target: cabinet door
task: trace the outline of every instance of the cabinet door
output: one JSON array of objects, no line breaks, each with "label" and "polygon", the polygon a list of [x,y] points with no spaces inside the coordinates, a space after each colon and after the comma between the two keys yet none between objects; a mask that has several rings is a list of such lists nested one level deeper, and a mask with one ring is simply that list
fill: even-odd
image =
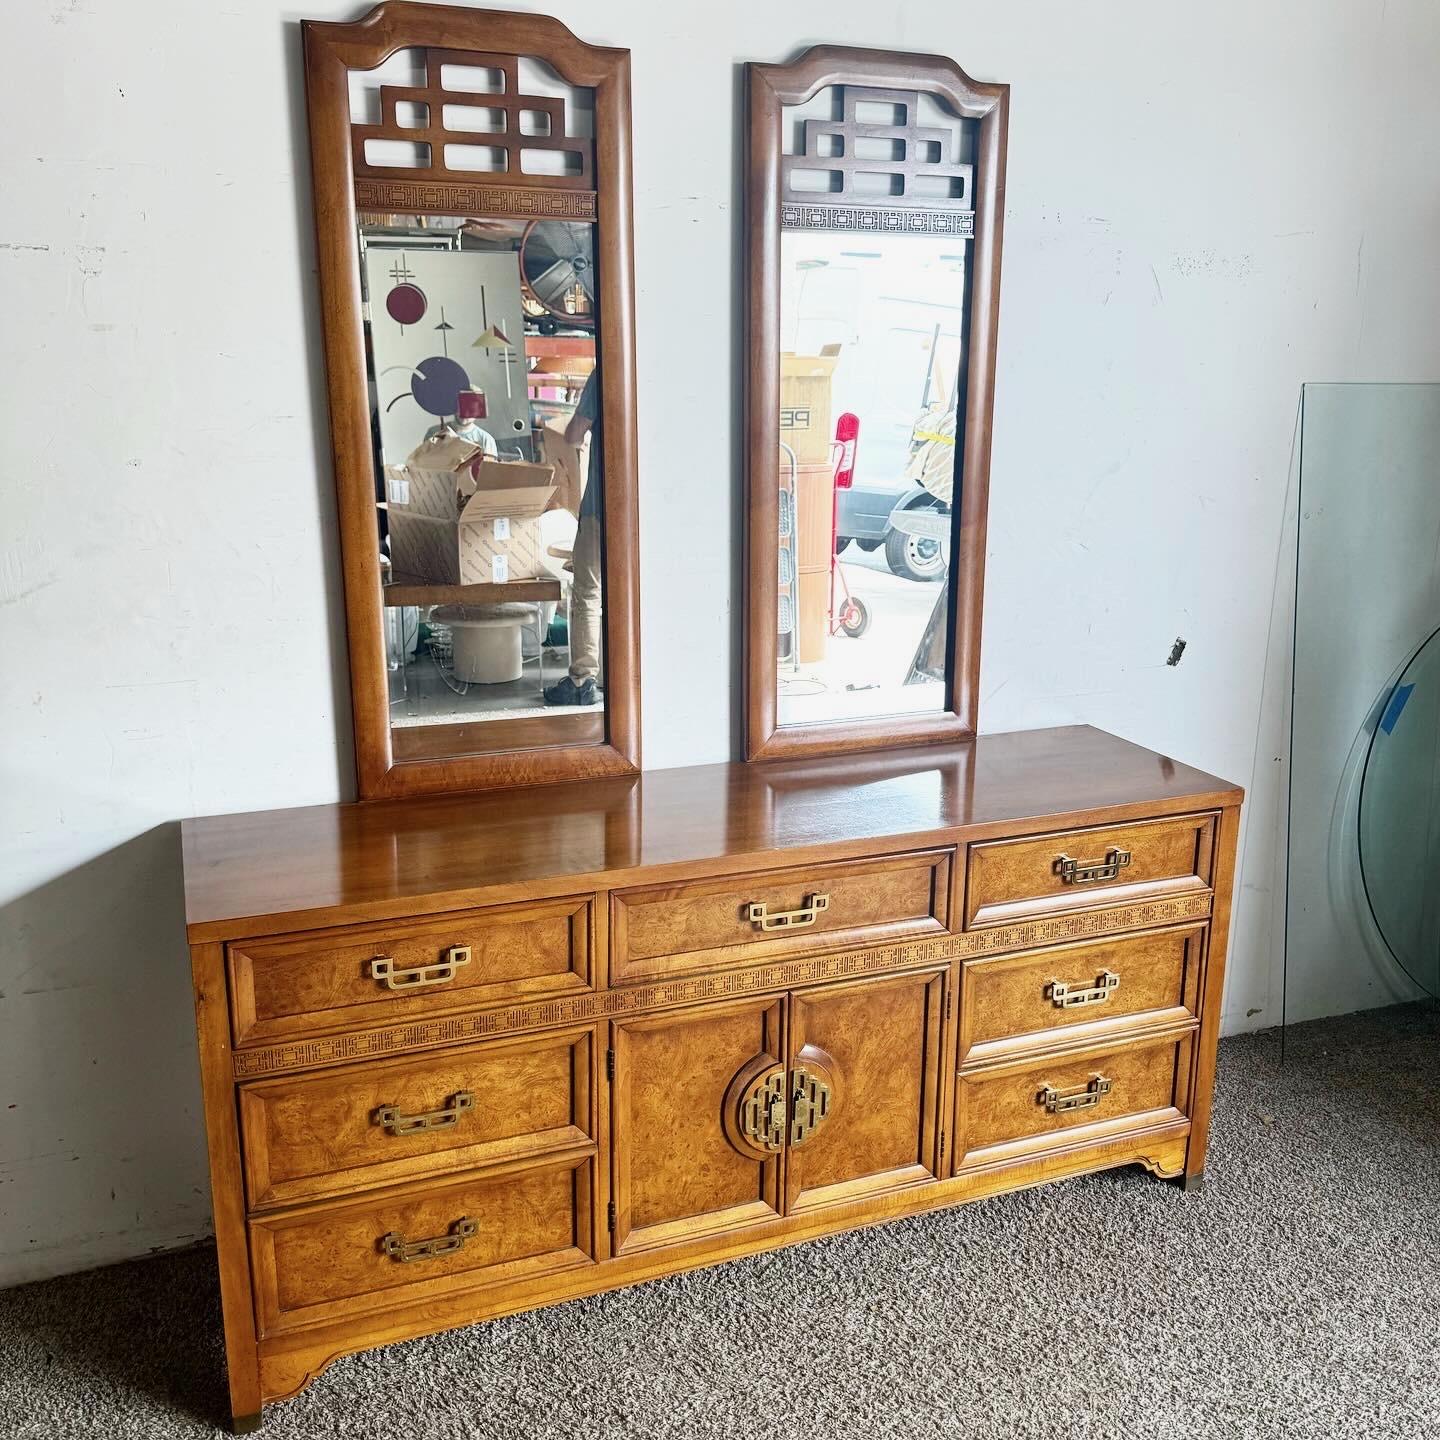
[{"label": "cabinet door", "polygon": [[[786,1161],[787,1214],[862,1198],[933,1180],[938,1173],[937,1126],[944,971],[815,988],[792,995],[788,1062],[792,1105],[808,1113],[813,1129],[793,1123]],[[807,1080],[815,1082],[807,1098]]]},{"label": "cabinet door", "polygon": [[780,1001],[763,999],[711,1005],[612,1025],[613,1078],[614,1250],[627,1253],[709,1236],[776,1218],[779,1211],[779,1152],[742,1144],[728,1115],[737,1095],[753,1077],[781,1068]]}]

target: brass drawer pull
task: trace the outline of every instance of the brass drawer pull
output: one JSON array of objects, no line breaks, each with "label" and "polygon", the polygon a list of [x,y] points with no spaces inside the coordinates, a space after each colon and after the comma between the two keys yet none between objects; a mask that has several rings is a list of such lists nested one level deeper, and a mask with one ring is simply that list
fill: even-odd
[{"label": "brass drawer pull", "polygon": [[411,1115],[404,1114],[397,1105],[382,1106],[373,1113],[373,1122],[388,1131],[391,1135],[400,1136],[455,1126],[463,1114],[474,1108],[476,1098],[472,1092],[461,1091],[452,1096],[440,1109]]},{"label": "brass drawer pull", "polygon": [[460,1251],[466,1242],[478,1232],[478,1222],[466,1217],[462,1217],[453,1222],[445,1235],[422,1240],[407,1241],[396,1232],[390,1232],[381,1238],[380,1245],[383,1253],[399,1263],[408,1263],[418,1259],[439,1257]]},{"label": "brass drawer pull", "polygon": [[1119,987],[1120,977],[1112,971],[1105,970],[1098,975],[1092,988],[1073,988],[1066,982],[1052,979],[1046,987],[1046,994],[1056,1008],[1074,1008],[1105,1003]]},{"label": "brass drawer pull", "polygon": [[1116,878],[1121,868],[1130,865],[1132,858],[1130,851],[1110,846],[1102,860],[1078,860],[1063,854],[1056,857],[1053,868],[1064,884],[1083,884],[1109,880]]},{"label": "brass drawer pull", "polygon": [[751,902],[747,908],[748,918],[766,932],[802,928],[814,924],[819,915],[829,908],[830,898],[828,894],[817,893],[811,895],[801,909],[785,912],[768,913],[767,902]]},{"label": "brass drawer pull", "polygon": [[1102,1098],[1110,1093],[1113,1083],[1111,1078],[1096,1074],[1087,1085],[1070,1091],[1060,1091],[1048,1084],[1042,1087],[1036,1101],[1043,1105],[1048,1114],[1056,1114],[1095,1107],[1099,1104]]},{"label": "brass drawer pull", "polygon": [[396,971],[391,957],[381,955],[370,960],[370,977],[393,991],[403,990],[447,983],[454,979],[459,968],[471,962],[471,946],[453,946],[447,950],[444,959],[435,964]]}]

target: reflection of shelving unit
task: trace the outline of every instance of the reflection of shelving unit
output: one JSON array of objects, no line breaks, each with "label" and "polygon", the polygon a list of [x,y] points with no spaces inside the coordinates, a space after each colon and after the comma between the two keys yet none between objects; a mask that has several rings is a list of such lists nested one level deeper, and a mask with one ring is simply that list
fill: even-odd
[{"label": "reflection of shelving unit", "polygon": [[419,607],[466,604],[485,605],[512,602],[536,604],[559,600],[561,596],[561,583],[554,579],[532,579],[500,583],[453,584],[434,584],[400,578],[383,588],[384,604],[388,607]]}]

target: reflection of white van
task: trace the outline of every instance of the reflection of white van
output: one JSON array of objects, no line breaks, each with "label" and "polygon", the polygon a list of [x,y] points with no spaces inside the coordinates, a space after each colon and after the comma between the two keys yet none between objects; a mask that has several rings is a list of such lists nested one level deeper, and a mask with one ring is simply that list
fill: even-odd
[{"label": "reflection of white van", "polygon": [[935,407],[954,407],[964,348],[965,241],[954,237],[781,232],[782,282],[781,349],[816,355],[829,343],[841,346],[831,389],[833,416],[849,411],[861,419],[854,485],[838,493],[837,544],[854,540],[867,550],[883,545],[891,570],[913,580],[939,580],[945,571],[944,542],[895,527],[894,515],[908,510],[941,511],[945,508],[907,476],[914,428],[921,414]]}]

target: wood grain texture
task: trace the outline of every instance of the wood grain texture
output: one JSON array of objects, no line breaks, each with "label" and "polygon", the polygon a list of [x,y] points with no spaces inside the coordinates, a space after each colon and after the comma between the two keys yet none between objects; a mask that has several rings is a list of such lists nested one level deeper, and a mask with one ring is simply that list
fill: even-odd
[{"label": "wood grain texture", "polygon": [[[590,1099],[594,1058],[594,1032],[588,1029],[474,1046],[247,1085],[239,1091],[247,1186],[252,1209],[321,1198],[397,1182],[513,1160],[587,1143],[593,1138]],[[440,1127],[404,1133],[382,1123],[380,1111],[392,1107],[407,1116],[443,1111],[460,1093],[473,1097],[470,1107]]]},{"label": "wood grain texture", "polygon": [[[337,928],[234,944],[228,947],[237,1045],[292,1038],[494,1003],[560,995],[590,988],[593,975],[592,898],[573,897],[560,900],[492,907],[414,921]],[[392,989],[369,973],[373,959],[389,959],[397,972],[441,965],[452,947],[469,947],[470,957],[448,980],[411,989]]]},{"label": "wood grain texture", "polygon": [[931,972],[805,990],[792,997],[788,1047],[790,1068],[802,1063],[807,1047],[815,1047],[830,1060],[836,1091],[829,1115],[811,1138],[787,1151],[785,1159],[786,1214],[796,1214],[933,1180],[939,1171],[937,1101],[942,1063],[940,1040],[945,972]]},{"label": "wood grain texture", "polygon": [[[954,1150],[957,1170],[1002,1163],[1061,1147],[1092,1144],[1128,1129],[1143,1129],[1187,1118],[1192,1038],[1196,1028],[1192,1023],[1155,1037],[1035,1060],[1028,1058],[1003,1065],[962,1070],[957,1087]],[[1089,1108],[1051,1113],[1042,1102],[1045,1086],[1069,1095],[1090,1085],[1098,1076],[1111,1083],[1108,1092]]]},{"label": "wood grain texture", "polygon": [[[745,610],[745,753],[749,760],[788,760],[803,755],[837,754],[960,739],[977,729],[979,668],[1004,208],[1009,86],[973,81],[955,62],[944,57],[817,45],[787,65],[747,64],[747,144],[744,182],[747,310],[745,393],[747,519],[743,591]],[[802,103],[827,86],[839,84],[927,92],[941,97],[957,114],[978,124],[974,177],[975,236],[971,261],[966,394],[951,587],[951,655],[944,713],[781,728],[777,711],[777,531],[779,448],[781,120],[783,106]]]},{"label": "wood grain texture", "polygon": [[[967,885],[966,926],[1012,922],[1035,914],[1124,902],[1208,886],[1213,860],[1215,817],[1200,815],[1177,820],[1163,820],[977,845],[971,849]],[[1129,862],[1117,867],[1113,878],[1069,884],[1058,871],[1064,857],[1086,864],[1099,862],[1119,851],[1129,855]]]},{"label": "wood grain texture", "polygon": [[260,1344],[262,1388],[267,1401],[289,1397],[340,1355],[585,1295],[598,1293],[832,1234],[973,1201],[991,1195],[1127,1164],[1141,1164],[1159,1174],[1172,1175],[1183,1169],[1188,1122],[1171,1122],[1038,1159],[1024,1159],[989,1169],[969,1171],[952,1179],[771,1221],[719,1235],[703,1236],[675,1246],[620,1256],[603,1265],[583,1268],[535,1281],[523,1281],[395,1307],[368,1317],[363,1327],[346,1321],[268,1337]]},{"label": "wood grain texture", "polygon": [[[947,928],[952,852],[924,852],[877,859],[839,862],[674,885],[636,888],[611,894],[611,984],[657,979],[735,964],[758,963],[797,953],[890,942],[944,932]],[[810,924],[794,930],[765,931],[748,913],[751,903],[766,904],[767,914],[807,912],[819,896],[827,903]]]},{"label": "wood grain texture", "polygon": [[1023,949],[1208,917],[1212,901],[1208,890],[1128,907],[1091,911],[907,943],[800,956],[772,964],[742,967],[491,1010],[467,1011],[445,1017],[267,1047],[237,1050],[232,1057],[236,1079],[345,1062],[564,1024],[569,1025],[742,996],[785,992],[796,987],[933,965],[937,962]]},{"label": "wood grain texture", "polygon": [[[385,0],[356,23],[302,22],[320,291],[344,579],[359,792],[363,800],[636,774],[640,764],[640,706],[629,51],[583,44],[559,21],[547,16]],[[394,753],[383,642],[383,603],[374,507],[374,469],[359,272],[355,247],[357,209],[347,72],[372,69],[407,46],[545,60],[567,83],[593,89],[599,360],[606,380],[602,399],[605,491],[604,572],[607,736],[602,744],[571,744],[437,758],[413,752],[421,742],[407,737],[408,759]],[[561,193],[542,177],[507,175],[506,186],[553,198]],[[374,185],[401,182],[363,180],[367,204],[375,204]]]},{"label": "wood grain texture", "polygon": [[[251,1221],[251,1239],[257,1313],[264,1335],[303,1324],[355,1317],[388,1305],[403,1305],[483,1285],[500,1285],[594,1263],[592,1159],[573,1156],[397,1190],[350,1203],[314,1207]],[[476,1234],[451,1254],[401,1263],[387,1254],[381,1244],[391,1233],[409,1242],[445,1236],[467,1217],[477,1222]]]},{"label": "wood grain texture", "polygon": [[1234,785],[1092,728],[1074,727],[991,736],[893,754],[806,760],[771,766],[717,765],[656,771],[628,780],[551,787],[525,795],[485,794],[358,805],[324,805],[184,821],[182,828],[187,918],[190,940],[235,939],[323,925],[448,911],[500,900],[527,900],[593,889],[733,872],[736,867],[875,854],[877,850],[937,846],[1239,804],[1243,792]]},{"label": "wood grain texture", "polygon": [[740,1152],[728,1137],[724,1121],[725,1098],[736,1075],[755,1060],[778,1061],[782,1054],[781,1005],[771,1000],[721,1004],[613,1025],[611,1044],[615,1055],[612,1112],[616,1255],[738,1229],[781,1213],[779,1160]]},{"label": "wood grain texture", "polygon": [[[1150,1023],[1168,1026],[1198,1018],[1201,965],[1207,932],[1205,926],[1194,925],[970,962],[961,965],[959,1063],[976,1063],[1060,1045],[1080,1044]],[[1107,971],[1119,983],[1098,1002],[1066,1007],[1057,1006],[1051,993],[1056,980],[1066,984],[1071,992],[1093,989]]]},{"label": "wood grain texture", "polygon": [[[186,826],[190,904],[303,898],[306,908],[210,919],[191,930],[233,1404],[240,1417],[295,1390],[337,1354],[1067,1174],[1133,1161],[1169,1178],[1203,1165],[1224,944],[1240,792],[1094,731],[1072,730],[872,757],[662,772],[609,795],[601,786],[335,807]],[[969,862],[991,841],[1078,842],[1086,831],[1141,828],[1154,819],[1191,838],[1214,830],[1214,854],[1181,890],[1108,887],[1093,906],[1067,909],[1048,896],[1027,919],[959,931]],[[459,927],[490,951],[485,984],[393,998],[404,1011],[377,1010],[350,990],[383,940],[396,961],[436,962]],[[787,906],[824,882],[860,876],[866,888],[826,914],[838,927],[752,958],[733,940],[736,914],[755,897]],[[1059,961],[1069,982],[1121,963],[1121,1006],[1105,1021],[1036,1023],[1033,1006]],[[774,1071],[785,1081],[778,1144],[758,1150],[732,1122],[735,1087]],[[456,1126],[392,1136],[373,1123],[380,1107],[442,1112],[462,1090],[476,1098]],[[1039,1086],[1082,1086],[1093,1072],[1114,1082],[1095,1109],[1048,1114]],[[699,954],[707,968],[616,984],[611,949],[646,963]],[[833,1103],[809,1134],[794,1127],[800,1075],[823,1075]],[[612,922],[611,898],[657,904],[653,935]],[[466,1243],[402,1261],[416,1244],[457,1235]],[[256,1042],[261,1019],[305,1032]],[[517,994],[517,986],[559,982],[564,993]],[[920,921],[932,929],[897,941],[894,929]],[[339,888],[345,904],[312,903]]]}]

